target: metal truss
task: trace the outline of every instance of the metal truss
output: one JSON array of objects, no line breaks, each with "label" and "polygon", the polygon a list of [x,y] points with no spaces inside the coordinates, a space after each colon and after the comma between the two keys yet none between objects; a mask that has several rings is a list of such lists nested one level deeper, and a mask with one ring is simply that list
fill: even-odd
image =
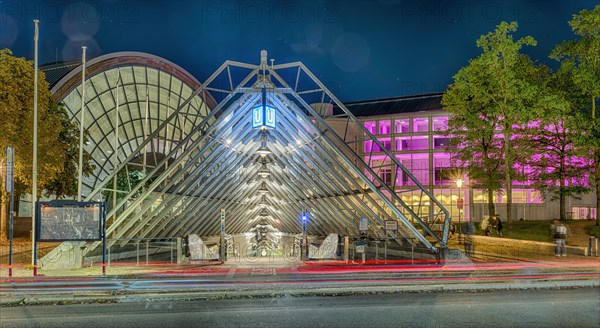
[{"label": "metal truss", "polygon": [[[330,233],[357,237],[359,218],[369,218],[369,236],[385,237],[385,220],[395,220],[399,223],[398,242],[411,244],[436,254],[447,247],[449,224],[448,212],[431,194],[301,62],[268,66],[264,57],[259,65],[227,61],[198,89],[141,142],[138,147],[95,187],[86,200],[99,199],[103,190],[110,187],[114,177],[135,158],[144,155],[147,145],[177,120],[186,119],[184,109],[194,96],[209,93],[218,103],[192,130],[177,143],[165,148],[165,154],[137,185],[132,185],[130,189],[107,214],[110,219],[107,234],[113,244],[129,238],[187,236],[193,232],[201,236],[215,235],[219,232],[221,208],[227,212],[227,234],[246,232],[265,222],[282,231],[293,234],[302,232],[300,216],[304,211],[309,214],[308,234],[325,236]],[[384,166],[399,175],[408,176],[429,206],[429,214],[418,213],[398,195],[402,192],[386,184],[378,167],[372,169],[356,149],[357,144],[369,140],[378,145],[385,154]],[[265,104],[277,110],[276,128],[252,128],[252,109]],[[336,104],[343,113],[334,118],[336,127],[326,113],[318,113],[310,104]],[[88,248],[88,252],[97,247],[97,243]],[[259,154],[267,148],[269,153]]]}]

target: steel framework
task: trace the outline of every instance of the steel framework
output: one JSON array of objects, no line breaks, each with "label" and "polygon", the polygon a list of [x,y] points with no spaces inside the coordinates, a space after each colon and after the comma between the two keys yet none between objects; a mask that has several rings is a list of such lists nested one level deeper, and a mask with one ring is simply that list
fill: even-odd
[{"label": "steel framework", "polygon": [[[186,119],[187,112],[183,111],[194,97],[200,95],[204,100],[209,94],[218,104],[182,138],[164,149],[165,153],[136,185],[131,185],[128,192],[109,208],[107,234],[113,243],[125,243],[127,238],[135,238],[183,236],[193,233],[203,236],[216,235],[219,230],[220,210],[225,209],[229,219],[227,233],[245,233],[264,220],[281,231],[299,234],[302,230],[300,215],[306,211],[310,216],[309,234],[326,236],[329,232],[352,237],[358,235],[359,218],[369,218],[369,236],[385,237],[384,220],[397,220],[399,229],[395,237],[398,242],[411,244],[438,254],[447,248],[449,221],[448,211],[433,196],[301,62],[268,66],[265,51],[259,65],[227,61],[140,142],[137,147],[97,184],[85,200],[98,199],[110,186],[121,171],[127,171],[133,159],[143,157],[148,146],[177,120]],[[382,167],[398,176],[402,172],[414,182],[430,209],[426,214],[415,212],[411,204],[406,204],[398,194],[404,192],[386,184],[382,175]],[[276,128],[252,128],[252,109],[265,105],[276,109]],[[385,159],[380,167],[371,167],[359,154],[357,146],[369,139],[383,150]],[[334,105],[343,113],[334,117],[320,109]],[[88,252],[99,245],[95,244],[88,248]]]}]

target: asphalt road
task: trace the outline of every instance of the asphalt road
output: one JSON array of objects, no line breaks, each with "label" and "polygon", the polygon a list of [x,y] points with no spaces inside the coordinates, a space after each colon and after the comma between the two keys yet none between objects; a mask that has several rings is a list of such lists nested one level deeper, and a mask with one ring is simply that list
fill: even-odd
[{"label": "asphalt road", "polygon": [[528,327],[597,327],[600,323],[600,287],[562,290],[533,290],[475,293],[416,293],[327,297],[282,297],[272,298],[175,302],[158,301],[109,304],[91,304],[0,307],[0,327],[61,327],[107,327],[111,328],[128,327],[342,327],[400,327],[404,328],[431,327]]}]

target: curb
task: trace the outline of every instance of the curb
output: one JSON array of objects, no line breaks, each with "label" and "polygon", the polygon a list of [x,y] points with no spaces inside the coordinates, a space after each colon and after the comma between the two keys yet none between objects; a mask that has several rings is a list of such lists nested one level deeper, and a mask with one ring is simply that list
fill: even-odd
[{"label": "curb", "polygon": [[337,287],[314,288],[310,289],[298,287],[286,289],[247,290],[231,290],[191,292],[141,293],[135,293],[116,295],[110,291],[105,294],[98,295],[80,294],[59,294],[30,297],[31,296],[4,295],[0,301],[0,307],[4,307],[28,305],[73,304],[90,303],[149,302],[210,300],[289,297],[347,296],[372,294],[417,293],[444,293],[448,292],[465,293],[522,290],[552,289],[589,288],[600,288],[600,281],[586,281],[531,282],[482,284],[451,284],[443,285],[439,284],[425,285],[401,285],[350,287]]}]

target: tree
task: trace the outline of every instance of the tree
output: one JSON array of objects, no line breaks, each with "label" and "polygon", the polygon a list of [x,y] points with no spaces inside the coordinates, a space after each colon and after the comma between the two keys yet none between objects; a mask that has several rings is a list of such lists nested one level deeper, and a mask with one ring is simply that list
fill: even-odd
[{"label": "tree", "polygon": [[[484,50],[481,55],[469,61],[469,65],[461,69],[455,77],[455,81],[449,88],[443,100],[444,108],[454,115],[466,115],[461,120],[472,124],[453,130],[459,138],[465,137],[457,143],[465,145],[462,149],[483,145],[480,138],[486,138],[485,144],[489,152],[485,155],[487,162],[487,176],[489,180],[485,183],[490,187],[498,186],[497,174],[501,172],[507,197],[507,221],[510,225],[512,217],[512,182],[514,174],[514,158],[519,150],[511,146],[514,126],[522,125],[539,115],[541,108],[539,104],[539,87],[535,80],[530,79],[527,74],[539,69],[531,59],[519,51],[524,46],[535,46],[536,42],[532,37],[527,36],[514,41],[512,33],[516,32],[518,26],[516,22],[501,22],[494,31],[480,37],[476,45]],[[480,171],[481,162],[474,158],[469,170]],[[461,129],[478,129],[468,133],[458,131]],[[496,133],[501,133],[502,141],[500,145]],[[481,179],[482,175],[470,177]],[[462,150],[458,152],[467,152],[471,150]],[[494,207],[489,205],[490,211]]]},{"label": "tree", "polygon": [[496,136],[496,131],[499,127],[497,117],[489,115],[486,107],[487,103],[479,92],[483,91],[473,81],[486,78],[481,74],[485,72],[480,61],[470,61],[469,66],[462,68],[454,77],[455,83],[450,86],[448,90],[443,96],[442,103],[445,110],[451,113],[446,134],[452,137],[448,150],[452,156],[453,167],[467,166],[467,171],[473,188],[479,188],[486,191],[488,195],[488,213],[495,214],[494,193],[501,188],[502,174],[500,174],[502,164],[500,151],[501,147],[500,141]]},{"label": "tree", "polygon": [[[520,164],[522,168],[528,167],[531,171],[519,177],[522,181],[532,181],[532,186],[542,194],[545,200],[559,200],[560,211],[559,216],[561,220],[566,220],[566,197],[575,197],[590,190],[586,187],[586,174],[589,168],[586,159],[580,155],[574,144],[578,131],[571,128],[573,119],[573,106],[569,99],[570,82],[561,71],[550,76],[549,69],[541,66],[538,74],[539,85],[544,92],[540,92],[540,104],[544,109],[543,115],[537,120],[530,122],[516,130],[513,143],[515,147],[522,150],[521,157],[516,159]],[[536,77],[532,73],[530,77]]]},{"label": "tree", "polygon": [[[52,195],[58,199],[66,196],[77,197],[79,142],[80,131],[78,125],[70,119],[63,105],[55,102],[50,105],[50,110],[55,115],[60,115],[62,128],[59,134],[59,141],[65,151],[66,159],[61,170],[56,178],[50,181],[43,186],[44,193],[49,196]],[[82,172],[84,176],[88,176],[94,171],[95,166],[91,164],[92,157],[88,152],[84,150],[83,155],[83,168]],[[87,130],[84,135],[84,144],[88,139]]]},{"label": "tree", "polygon": [[[33,117],[34,71],[32,62],[22,58],[14,57],[9,49],[0,50],[0,118],[0,149],[4,150],[7,145],[15,148],[15,168],[14,172],[15,186],[15,212],[18,213],[19,199],[23,193],[31,193],[32,189],[33,147]],[[73,153],[78,154],[78,138],[73,139],[72,134],[79,135],[77,126],[67,124],[66,115],[64,109],[53,101],[44,73],[40,71],[38,75],[38,156],[37,175],[40,194],[45,187],[50,187],[50,193],[57,195],[69,194],[68,185],[72,185],[73,169]],[[0,193],[2,206],[0,222],[2,228],[1,239],[6,237],[6,212],[7,195],[4,190]],[[64,188],[57,188],[53,183],[64,179]],[[91,168],[86,164],[86,173]]]},{"label": "tree", "polygon": [[[31,192],[32,180],[33,134],[33,95],[34,91],[33,80],[34,72],[32,63],[23,58],[15,58],[8,49],[0,50],[0,118],[0,149],[4,150],[7,145],[15,148],[15,168],[14,172],[15,186],[15,210],[18,214],[18,201],[22,192]],[[65,159],[58,142],[58,135],[60,131],[60,118],[48,111],[51,100],[51,94],[44,75],[41,71],[38,76],[38,136],[38,180],[41,185],[56,177],[60,163]],[[2,191],[2,218],[0,223],[5,231],[6,223],[6,211],[7,195]],[[1,238],[5,238],[4,232]]]},{"label": "tree", "polygon": [[[589,157],[592,163],[593,179],[596,195],[596,212],[598,217],[600,202],[600,118],[596,111],[600,100],[600,4],[592,10],[583,10],[573,16],[569,24],[578,39],[566,41],[556,46],[549,57],[561,62],[561,69],[569,75],[578,94],[587,97],[587,103],[579,108],[571,127],[580,131],[575,140],[576,147],[580,150],[582,155]],[[600,218],[597,217],[596,225],[600,225]]]}]

